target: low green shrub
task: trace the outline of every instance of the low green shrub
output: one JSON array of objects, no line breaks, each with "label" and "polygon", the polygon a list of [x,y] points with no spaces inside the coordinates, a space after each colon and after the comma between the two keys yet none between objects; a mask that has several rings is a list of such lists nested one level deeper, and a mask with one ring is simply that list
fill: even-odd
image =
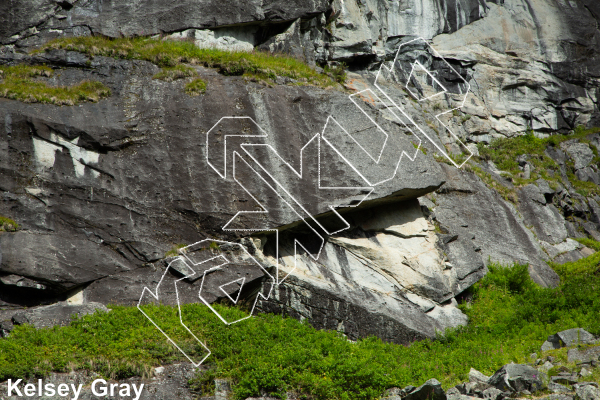
[{"label": "low green shrub", "polygon": [[[525,135],[509,138],[495,139],[490,145],[478,144],[480,158],[493,161],[500,170],[511,174],[513,182],[517,187],[531,183],[540,178],[547,180],[552,186],[562,182],[559,165],[544,153],[549,146],[557,146],[561,143],[568,140],[577,139],[583,142],[587,142],[587,136],[594,133],[600,132],[600,128],[594,128],[586,129],[582,126],[578,126],[573,133],[567,135],[555,134],[543,139],[536,137],[531,131]],[[600,187],[592,182],[580,181],[575,175],[572,165],[568,165],[567,172],[568,179],[578,192],[583,195],[600,194]],[[516,158],[521,155],[529,155],[528,160],[534,167],[529,180],[520,176],[521,172]],[[597,151],[592,145],[592,150]]]},{"label": "low green shrub", "polygon": [[343,84],[346,82],[347,76],[346,70],[347,66],[344,62],[339,64],[331,67],[325,64],[324,71],[326,74],[330,74],[337,83]]},{"label": "low green shrub", "polygon": [[165,253],[165,257],[175,257],[179,255],[179,254],[178,250],[187,246],[184,244],[175,244],[170,250]]},{"label": "low green shrub", "polygon": [[576,240],[585,246],[586,246],[596,251],[600,251],[600,242],[598,242],[592,239],[586,238],[578,238]]},{"label": "low green shrub", "polygon": [[[210,369],[197,375],[190,383],[198,391],[211,392],[214,378],[228,379],[233,385],[235,398],[240,399],[265,393],[284,398],[286,391],[294,391],[313,399],[375,399],[388,387],[422,384],[426,379],[437,378],[446,388],[466,380],[471,366],[489,375],[506,363],[529,361],[528,354],[539,351],[547,336],[565,329],[581,327],[595,334],[600,334],[600,276],[598,269],[600,258],[599,253],[577,262],[554,266],[563,281],[557,288],[541,288],[531,282],[525,265],[516,265],[511,268],[492,264],[487,275],[471,289],[472,301],[459,305],[469,318],[469,325],[448,331],[434,340],[423,340],[405,346],[388,343],[373,337],[351,342],[336,332],[316,330],[307,324],[293,319],[267,314],[260,315],[238,324],[226,326],[206,307],[196,304],[182,306],[188,326],[213,352],[206,362]],[[121,378],[147,374],[158,365],[185,360],[135,307],[113,307],[111,312],[85,316],[67,327],[36,330],[30,326],[17,326],[9,338],[0,340],[0,380],[46,374],[50,370],[63,371],[85,367],[108,376]],[[168,334],[184,334],[175,306],[146,306],[146,311],[158,318]],[[203,354],[203,349],[189,337],[178,343],[192,355]],[[215,308],[227,318],[240,318],[244,311],[215,304]]]},{"label": "low green shrub", "polygon": [[518,294],[531,290],[534,284],[529,277],[527,264],[515,264],[509,268],[496,264],[491,264],[489,267],[490,272],[483,281],[483,284],[491,285],[496,288],[505,290],[509,293]]}]

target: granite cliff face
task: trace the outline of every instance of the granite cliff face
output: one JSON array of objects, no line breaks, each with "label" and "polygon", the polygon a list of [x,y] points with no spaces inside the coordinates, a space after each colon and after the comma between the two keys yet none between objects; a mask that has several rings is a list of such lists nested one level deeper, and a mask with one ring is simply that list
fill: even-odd
[{"label": "granite cliff face", "polygon": [[[309,319],[315,326],[342,331],[352,339],[372,334],[400,343],[435,335],[436,330],[467,323],[454,299],[484,275],[489,261],[529,263],[531,277],[542,286],[554,286],[558,278],[545,261],[578,259],[590,251],[571,239],[583,234],[599,237],[600,199],[580,196],[570,185],[553,189],[543,180],[518,189],[516,203],[507,202],[475,173],[439,162],[441,149],[452,154],[477,152],[476,143],[520,135],[531,129],[540,137],[598,123],[600,7],[592,0],[427,0],[183,2],[39,1],[0,4],[0,64],[47,64],[59,72],[47,82],[63,86],[86,79],[100,80],[113,91],[108,99],[73,107],[31,104],[0,98],[0,213],[19,223],[17,232],[0,232],[0,320],[8,319],[21,308],[70,299],[77,302],[136,304],[144,287],[156,285],[170,259],[164,256],[174,245],[191,243],[209,237],[242,242],[268,270],[279,266],[292,274],[259,309]],[[152,35],[195,41],[196,45],[238,50],[255,49],[289,53],[313,65],[346,63],[351,68],[344,91],[289,84],[284,78],[270,86],[195,66],[207,85],[206,94],[194,98],[184,94],[182,81],[168,82],[151,79],[160,69],[151,62],[87,56],[74,51],[55,50],[32,54],[28,52],[56,36],[119,36]],[[379,83],[389,98],[374,88],[381,64],[394,66],[396,51],[418,36],[430,40],[436,54],[423,47],[410,48],[428,70],[447,87],[447,92],[429,101],[412,101],[396,80]],[[600,176],[588,143],[567,143],[549,156],[565,165],[573,162],[579,179],[600,184]],[[339,136],[334,142],[342,154],[352,153],[359,142],[373,153],[382,147],[381,130],[389,136],[381,164],[363,154],[352,161],[358,172],[322,138],[328,127],[335,130],[330,115],[358,142]],[[424,132],[416,138],[390,114],[392,98]],[[501,186],[515,189],[491,163],[475,162]],[[459,113],[440,114],[457,106],[468,87],[470,91]],[[307,250],[294,260],[294,241],[300,241]],[[251,284],[259,285],[264,276],[253,274]],[[353,99],[348,96],[365,89],[373,91]],[[363,182],[389,179],[378,186]],[[303,165],[300,177],[290,171]],[[390,174],[399,159],[398,174]],[[448,64],[458,75],[450,78]],[[364,202],[370,186],[376,187]]]}]

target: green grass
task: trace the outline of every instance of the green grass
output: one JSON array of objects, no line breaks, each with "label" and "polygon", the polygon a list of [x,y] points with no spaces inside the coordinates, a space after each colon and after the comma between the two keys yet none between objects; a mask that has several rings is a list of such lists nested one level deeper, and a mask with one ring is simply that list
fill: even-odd
[{"label": "green grass", "polygon": [[192,77],[198,75],[195,69],[191,67],[183,65],[177,65],[173,67],[165,67],[161,68],[161,71],[153,76],[153,79],[163,80],[168,82],[188,77]]},{"label": "green grass", "polygon": [[[468,370],[473,367],[488,375],[510,361],[523,363],[529,361],[529,353],[540,352],[540,346],[549,335],[565,329],[579,327],[600,335],[600,252],[577,262],[553,266],[562,278],[562,284],[554,289],[539,288],[529,279],[526,265],[514,265],[511,269],[491,264],[489,274],[471,289],[473,300],[460,306],[470,319],[469,326],[449,331],[439,339],[416,342],[407,347],[383,342],[375,337],[352,343],[335,332],[316,330],[307,324],[273,315],[262,315],[232,326],[223,325],[206,307],[191,304],[183,307],[190,329],[204,341],[213,353],[205,363],[212,368],[190,381],[193,387],[206,393],[211,391],[214,377],[224,378],[233,383],[235,398],[240,399],[266,392],[283,397],[286,391],[295,391],[316,399],[375,399],[387,388],[421,384],[429,378],[438,378],[446,388],[468,379]],[[65,371],[81,368],[95,370],[108,377],[119,378],[150,374],[152,367],[182,360],[180,355],[134,307],[112,307],[112,312],[83,317],[67,327],[37,330],[30,326],[17,326],[8,339],[0,339],[0,380],[46,374],[50,370]],[[175,309],[167,306],[147,306],[146,311],[155,315],[170,334],[183,332]],[[220,312],[231,318],[242,316],[243,310],[214,305]],[[191,354],[202,354],[201,348],[190,339],[180,344]]]},{"label": "green grass", "polygon": [[197,96],[206,92],[206,83],[201,78],[197,78],[185,85],[185,91],[188,95],[193,96]]},{"label": "green grass", "polygon": [[[518,201],[518,197],[515,190],[505,186],[498,182],[492,176],[492,175],[468,160],[468,162],[464,164],[464,170],[468,172],[472,172],[478,176],[487,186],[495,190],[506,200],[516,204]],[[448,151],[448,156],[458,165],[462,165],[467,158],[463,155],[454,155]],[[442,162],[451,165],[455,165],[447,158],[436,153],[433,158],[438,162]]]},{"label": "green grass", "polygon": [[332,67],[325,65],[324,70],[325,73],[330,75],[335,81],[341,84],[345,83],[347,76],[346,70],[347,66],[345,63],[341,63],[337,65]]},{"label": "green grass", "polygon": [[[552,186],[561,182],[558,164],[544,153],[548,146],[557,146],[566,140],[577,139],[582,142],[589,143],[586,138],[589,134],[600,132],[600,128],[586,129],[582,126],[578,126],[571,135],[556,134],[544,139],[535,137],[532,132],[518,137],[497,139],[487,146],[482,143],[478,145],[480,158],[493,161],[499,169],[510,173],[514,184],[518,187],[531,183],[540,178],[547,180]],[[573,166],[568,164],[567,178],[581,195],[600,194],[600,187],[591,182],[580,181],[574,174]],[[516,158],[524,153],[529,155],[528,160],[534,167],[529,180],[523,177]],[[594,146],[590,146],[597,155],[597,150]]]},{"label": "green grass", "polygon": [[44,66],[34,66],[18,65],[16,66],[0,66],[0,97],[12,99],[30,103],[46,103],[58,105],[74,105],[84,101],[96,102],[100,99],[110,95],[110,89],[101,83],[96,81],[84,81],[77,85],[69,86],[50,86],[39,78],[42,77],[49,77],[53,75],[53,70]]},{"label": "green grass", "polygon": [[19,229],[20,227],[15,221],[9,218],[0,215],[0,231],[6,230],[5,229],[5,224],[10,230],[10,226],[11,227],[15,230]]},{"label": "green grass", "polygon": [[234,52],[210,48],[199,48],[189,41],[176,41],[142,38],[125,38],[113,39],[97,36],[87,37],[59,38],[45,44],[39,51],[47,49],[63,49],[82,52],[91,56],[104,56],[127,59],[140,59],[150,61],[161,67],[174,67],[180,64],[186,63],[214,68],[224,75],[252,76],[271,80],[279,76],[292,78],[301,83],[325,87],[335,85],[337,79],[346,75],[342,72],[333,72],[333,78],[326,74],[319,73],[309,66],[301,61],[292,57],[264,52]]},{"label": "green grass", "polygon": [[586,238],[580,238],[578,239],[574,239],[576,240],[585,246],[586,246],[596,251],[600,251],[600,242],[598,242],[592,239]]},{"label": "green grass", "polygon": [[518,202],[518,198],[517,194],[515,190],[505,186],[498,182],[493,178],[491,174],[483,170],[479,167],[473,164],[467,164],[468,166],[466,170],[469,170],[473,172],[489,187],[494,189],[502,196],[504,200],[509,201],[515,204]]},{"label": "green grass", "polygon": [[170,250],[166,252],[165,257],[175,257],[179,255],[179,254],[178,250],[187,246],[184,244],[175,244]]}]

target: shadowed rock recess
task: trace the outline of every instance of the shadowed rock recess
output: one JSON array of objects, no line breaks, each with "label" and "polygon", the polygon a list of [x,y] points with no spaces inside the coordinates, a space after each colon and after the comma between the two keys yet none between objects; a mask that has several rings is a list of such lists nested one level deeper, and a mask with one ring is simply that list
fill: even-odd
[{"label": "shadowed rock recess", "polygon": [[[69,86],[85,80],[99,81],[112,90],[108,98],[75,106],[55,106],[0,98],[0,215],[18,223],[0,225],[0,334],[8,333],[13,323],[33,322],[37,327],[67,323],[69,314],[91,312],[108,304],[137,304],[144,287],[156,288],[176,246],[211,238],[242,243],[269,273],[291,274],[282,284],[275,286],[270,299],[257,302],[257,310],[306,319],[316,327],[341,331],[351,340],[371,335],[404,345],[468,322],[457,306],[457,297],[485,275],[489,263],[528,263],[531,278],[541,286],[556,286],[560,279],[546,263],[577,260],[594,252],[573,239],[587,236],[600,241],[600,199],[593,190],[582,194],[572,181],[600,184],[597,152],[599,133],[549,146],[545,154],[559,165],[560,185],[542,179],[520,186],[490,161],[474,156],[464,168],[455,168],[442,152],[459,160],[466,148],[477,156],[477,144],[532,133],[542,138],[600,124],[600,3],[594,0],[449,0],[177,1],[28,0],[0,3],[0,67],[45,64],[56,71],[52,76],[34,78],[51,86]],[[189,41],[206,48],[283,53],[296,57],[322,72],[344,65],[350,69],[345,84],[322,89],[285,76],[268,82],[245,76],[228,76],[205,66],[189,65],[206,83],[206,93],[192,97],[183,90],[192,77],[169,82],[153,78],[161,69],[149,61],[88,55],[82,52],[52,49],[33,52],[52,39],[77,36],[148,37]],[[415,101],[395,77],[375,82],[381,65],[392,65],[398,48],[418,37],[429,40],[437,54],[421,44],[408,49],[431,74],[424,84],[414,83],[421,97],[434,82],[445,88],[426,101]],[[251,301],[267,278],[266,272],[247,271],[242,264],[233,276],[246,276],[244,296]],[[392,114],[392,98],[425,133],[417,137]],[[518,162],[525,180],[537,172],[526,158]],[[211,300],[222,301],[234,295],[210,286]],[[52,306],[51,312],[25,313],[24,308]],[[345,156],[352,153],[360,171],[350,168]],[[354,140],[344,135],[328,117],[332,115]],[[187,279],[191,294],[203,280]],[[333,137],[339,153],[318,135]],[[347,96],[365,89],[373,90],[352,99]],[[168,282],[182,277],[175,272],[166,276]],[[296,242],[304,247],[295,258]],[[385,147],[380,160],[371,157]],[[375,90],[376,82],[390,98]],[[403,153],[396,175],[393,167]]]}]

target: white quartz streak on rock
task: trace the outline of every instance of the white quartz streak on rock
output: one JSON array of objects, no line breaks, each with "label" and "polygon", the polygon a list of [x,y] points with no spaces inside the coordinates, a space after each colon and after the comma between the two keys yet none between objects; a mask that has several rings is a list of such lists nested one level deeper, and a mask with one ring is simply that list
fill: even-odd
[{"label": "white quartz streak on rock", "polygon": [[[367,210],[353,216],[352,220],[360,233],[343,236],[339,235],[329,238],[317,263],[305,255],[299,257],[293,275],[302,281],[343,297],[353,298],[355,304],[378,304],[375,312],[390,316],[407,309],[407,304],[412,304],[423,318],[432,321],[438,330],[466,323],[466,317],[448,300],[453,298],[453,290],[458,279],[454,270],[446,267],[444,256],[437,245],[438,240],[432,226],[423,216],[418,201],[414,200],[379,208],[374,212]],[[295,259],[291,256],[282,257],[281,264],[283,270],[291,271]],[[299,307],[303,310],[299,302],[293,307]],[[405,318],[402,323],[408,323],[409,318]],[[273,259],[266,258],[273,264]]]},{"label": "white quartz streak on rock", "polygon": [[[74,169],[77,177],[82,178],[85,174],[85,170],[86,164],[97,164],[99,160],[99,153],[88,150],[78,146],[79,137],[70,141],[52,132],[49,141],[34,137],[33,139],[35,158],[38,166],[45,170],[53,168],[55,161],[55,155],[56,151],[62,151],[67,149],[72,159]],[[92,177],[98,178],[100,175],[99,171],[91,170]]]}]

